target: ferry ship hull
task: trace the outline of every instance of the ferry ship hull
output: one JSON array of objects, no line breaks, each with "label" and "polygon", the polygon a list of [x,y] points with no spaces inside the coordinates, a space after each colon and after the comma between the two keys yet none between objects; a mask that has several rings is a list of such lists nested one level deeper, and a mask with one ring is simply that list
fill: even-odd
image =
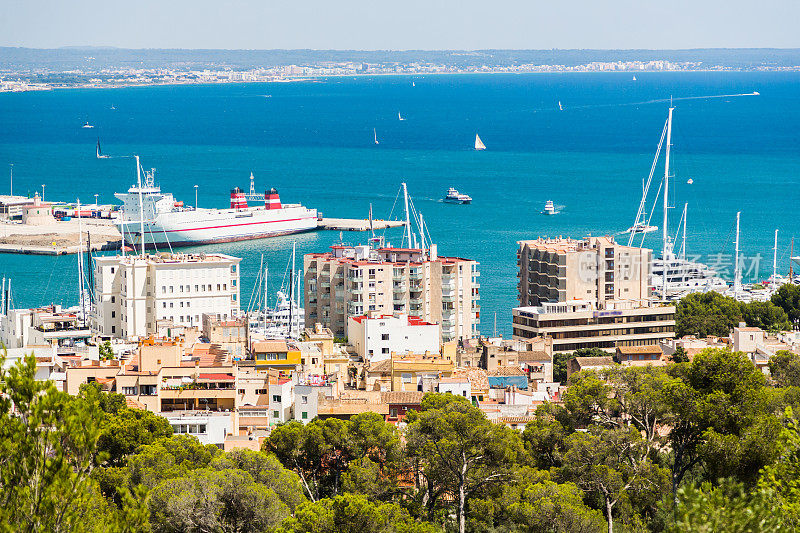
[{"label": "ferry ship hull", "polygon": [[[200,209],[158,216],[154,222],[144,224],[145,246],[171,246],[176,247],[260,239],[317,230],[317,211],[297,206],[274,210],[267,210],[256,208],[244,210],[222,210]],[[126,242],[132,245],[141,244],[140,225],[135,222],[124,222],[117,225],[121,233],[124,232]]]}]

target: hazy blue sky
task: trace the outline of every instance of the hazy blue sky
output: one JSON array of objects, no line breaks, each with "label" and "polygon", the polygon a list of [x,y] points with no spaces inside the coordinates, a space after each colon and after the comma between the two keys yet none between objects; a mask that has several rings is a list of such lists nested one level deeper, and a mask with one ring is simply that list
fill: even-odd
[{"label": "hazy blue sky", "polygon": [[338,0],[0,0],[0,46],[55,47],[70,45],[89,45],[143,48],[241,48],[259,49],[282,48],[348,49],[613,48],[764,47],[800,47],[800,0]]}]

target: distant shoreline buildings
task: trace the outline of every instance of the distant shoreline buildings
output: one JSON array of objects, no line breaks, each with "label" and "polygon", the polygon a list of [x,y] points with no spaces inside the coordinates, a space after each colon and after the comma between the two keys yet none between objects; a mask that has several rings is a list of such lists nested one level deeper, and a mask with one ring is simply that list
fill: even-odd
[{"label": "distant shoreline buildings", "polygon": [[169,85],[243,83],[293,82],[326,77],[404,75],[568,73],[622,72],[639,73],[653,72],[770,71],[799,71],[800,64],[787,66],[767,65],[745,67],[694,61],[646,60],[645,61],[591,61],[574,65],[559,63],[517,63],[506,65],[470,65],[458,66],[441,63],[419,62],[402,63],[398,62],[369,63],[353,61],[323,62],[300,65],[265,66],[252,68],[234,68],[228,67],[185,69],[172,67],[144,68],[110,67],[96,69],[88,68],[66,71],[54,69],[18,69],[0,68],[0,92],[18,92],[73,88],[112,88]]}]

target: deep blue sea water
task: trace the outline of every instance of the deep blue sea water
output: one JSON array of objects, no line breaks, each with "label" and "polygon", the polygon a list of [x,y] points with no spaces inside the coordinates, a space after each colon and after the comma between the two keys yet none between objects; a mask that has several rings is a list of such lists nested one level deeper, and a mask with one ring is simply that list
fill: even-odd
[{"label": "deep blue sea water", "polygon": [[[191,205],[198,184],[200,206],[225,206],[232,186],[247,188],[251,170],[259,189],[276,186],[285,202],[301,202],[334,217],[365,217],[371,202],[376,218],[389,216],[401,181],[406,181],[417,209],[422,212],[441,254],[472,258],[481,262],[482,331],[490,334],[496,312],[499,331],[510,333],[510,311],[516,301],[516,241],[527,237],[618,233],[631,225],[672,96],[675,100],[673,147],[672,228],[676,227],[684,201],[689,203],[687,241],[690,255],[701,254],[706,261],[731,260],[736,212],[741,211],[741,247],[745,257],[763,256],[756,278],[770,276],[774,229],[779,229],[779,265],[787,270],[790,236],[800,236],[800,221],[796,215],[800,162],[800,73],[641,73],[636,81],[622,73],[418,76],[410,77],[340,78],[294,83],[179,86],[0,94],[0,193],[8,192],[8,163],[14,163],[14,192],[31,194],[46,184],[46,199],[94,201],[94,193],[107,203],[136,179],[131,158],[95,159],[94,146],[97,135],[111,156],[139,154],[145,167],[155,167],[158,184]],[[16,306],[32,306],[52,302],[75,303],[76,258],[0,255],[0,275],[13,277]],[[242,257],[242,300],[247,302],[262,252],[270,265],[270,292],[277,290],[295,239],[300,253],[324,250],[339,239],[338,231],[316,233],[207,247]],[[450,185],[474,197],[472,206],[455,206],[438,201]],[[548,198],[564,208],[560,215],[546,218],[539,213]],[[471,150],[476,131],[488,147],[484,153]],[[347,232],[345,242],[364,242],[366,234]],[[761,96],[704,97],[755,92]],[[399,229],[386,234],[399,243]],[[654,235],[645,245],[661,246]],[[372,144],[374,127],[381,144]],[[402,216],[398,204],[391,217]],[[95,129],[79,127],[88,120]],[[661,226],[659,211],[652,222]],[[407,120],[397,121],[398,110]]]}]

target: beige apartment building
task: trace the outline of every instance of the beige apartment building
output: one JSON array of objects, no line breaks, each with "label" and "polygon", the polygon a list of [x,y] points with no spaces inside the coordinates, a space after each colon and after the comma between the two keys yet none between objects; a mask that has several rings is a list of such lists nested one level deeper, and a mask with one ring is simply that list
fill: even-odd
[{"label": "beige apartment building", "polygon": [[554,352],[569,352],[583,348],[599,348],[612,352],[618,347],[655,345],[664,340],[674,337],[674,307],[658,305],[651,297],[649,282],[652,254],[651,250],[617,244],[611,236],[602,236],[577,240],[566,238],[520,241],[518,253],[519,279],[518,283],[520,307],[513,309],[513,337],[525,341],[542,335],[552,338]]},{"label": "beige apartment building", "polygon": [[648,249],[624,246],[616,243],[612,236],[599,237],[589,237],[579,240],[566,238],[551,239],[541,238],[534,240],[519,241],[518,259],[519,301],[521,307],[536,306],[546,302],[565,302],[573,300],[595,301],[598,308],[602,308],[605,301],[622,299],[640,301],[650,298],[649,276],[652,252]]},{"label": "beige apartment building", "polygon": [[438,256],[436,244],[432,244],[429,249],[385,248],[373,248],[369,246],[331,246],[331,252],[304,255],[305,311],[306,324],[321,323],[332,330],[337,337],[346,336],[348,318],[373,312],[389,315],[396,313],[410,314],[430,323],[441,324],[441,341],[463,340],[478,336],[478,327],[480,319],[478,262],[462,258]]}]

